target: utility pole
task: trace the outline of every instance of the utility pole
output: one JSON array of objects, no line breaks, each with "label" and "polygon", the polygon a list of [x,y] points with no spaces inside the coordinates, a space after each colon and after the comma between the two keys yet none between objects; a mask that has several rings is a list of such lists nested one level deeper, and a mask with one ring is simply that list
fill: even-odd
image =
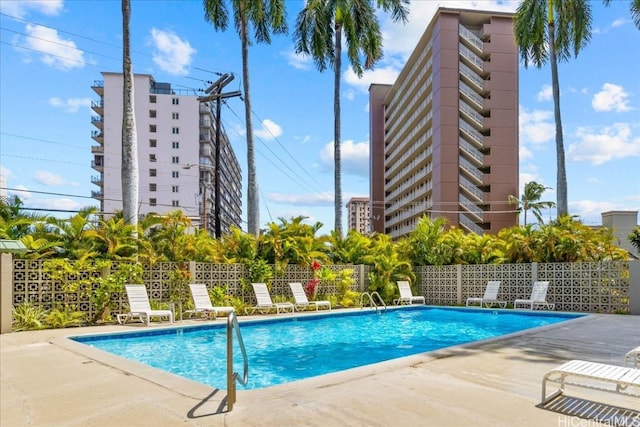
[{"label": "utility pole", "polygon": [[221,135],[221,104],[223,99],[242,95],[240,91],[222,93],[223,88],[234,79],[234,75],[229,73],[225,73],[216,81],[212,83],[210,87],[205,90],[207,96],[197,97],[201,103],[216,100],[216,128],[215,151],[215,168],[214,172],[215,180],[214,195],[215,203],[214,210],[215,232],[215,237],[219,239],[221,236],[221,223],[220,200],[221,187],[220,184],[221,162],[221,143],[220,139]]}]

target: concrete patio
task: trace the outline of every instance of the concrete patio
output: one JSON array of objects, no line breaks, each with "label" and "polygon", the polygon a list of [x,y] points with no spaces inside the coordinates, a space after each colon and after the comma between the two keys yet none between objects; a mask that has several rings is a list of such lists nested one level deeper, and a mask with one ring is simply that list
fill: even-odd
[{"label": "concrete patio", "polygon": [[260,390],[238,390],[236,403],[231,412],[225,411],[226,392],[107,354],[65,338],[74,335],[146,328],[138,325],[116,325],[73,329],[20,332],[0,335],[0,401],[0,425],[5,426],[311,426],[569,426],[598,425],[593,418],[606,416],[602,425],[640,426],[640,399],[580,388],[568,388],[565,395],[540,408],[541,380],[546,371],[570,359],[581,359],[621,365],[626,351],[640,344],[640,315],[591,315],[586,317],[498,339],[418,355]]}]

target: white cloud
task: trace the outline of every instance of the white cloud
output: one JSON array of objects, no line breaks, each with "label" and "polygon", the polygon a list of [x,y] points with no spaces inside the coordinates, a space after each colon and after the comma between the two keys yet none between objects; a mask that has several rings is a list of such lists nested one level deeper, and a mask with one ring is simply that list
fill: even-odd
[{"label": "white cloud", "polygon": [[53,173],[49,171],[41,170],[35,171],[35,180],[45,185],[54,186],[59,186],[65,184],[64,179],[59,175]]},{"label": "white cloud", "polygon": [[579,201],[568,201],[569,212],[573,215],[577,215],[584,224],[602,224],[601,218],[602,218],[601,214],[608,211],[621,209],[621,207],[611,202],[602,202],[587,200],[583,200]]},{"label": "white cloud", "polygon": [[304,70],[309,70],[313,68],[313,63],[312,59],[310,55],[297,54],[293,51],[280,51],[281,56],[285,58],[288,64],[297,69]]},{"label": "white cloud", "polygon": [[538,110],[534,110],[530,112],[522,106],[520,106],[519,121],[519,135],[521,144],[532,144],[534,145],[543,144],[554,139],[555,135],[555,123],[553,120],[553,113],[550,111]]},{"label": "white cloud", "polygon": [[174,75],[185,75],[189,72],[187,69],[192,61],[192,56],[198,51],[190,46],[190,42],[181,40],[173,31],[165,31],[152,28],[151,32],[152,42],[154,47],[153,56],[153,60],[162,70]]},{"label": "white cloud", "polygon": [[49,98],[49,104],[54,107],[61,108],[65,111],[70,113],[74,113],[78,112],[81,107],[91,107],[91,98],[70,98],[66,100],[61,99],[56,97]]},{"label": "white cloud", "polygon": [[533,154],[531,150],[524,146],[520,145],[519,150],[519,160],[522,161],[527,159],[531,159],[533,158]]},{"label": "white cloud", "polygon": [[347,69],[343,74],[343,77],[346,83],[357,88],[364,93],[368,93],[370,85],[374,83],[379,84],[390,84],[394,83],[400,71],[400,68],[388,66],[387,67],[375,68],[375,69],[364,72],[362,78],[358,78],[351,68]]},{"label": "white cloud", "polygon": [[616,159],[620,159],[635,156],[640,156],[640,137],[633,138],[630,126],[625,123],[616,123],[611,126],[605,127],[598,133],[592,129],[587,127],[577,128],[576,135],[581,141],[568,147],[567,154],[567,158],[576,162],[588,162],[594,165],[598,165]]},{"label": "white cloud", "polygon": [[282,128],[276,123],[268,119],[262,120],[262,129],[256,130],[254,132],[256,137],[260,138],[264,140],[272,140],[277,138],[282,135]]},{"label": "white cloud", "polygon": [[602,90],[594,95],[592,101],[592,106],[595,111],[611,111],[622,112],[629,111],[632,109],[629,105],[629,96],[622,86],[609,83],[604,83]]},{"label": "white cloud", "polygon": [[630,19],[628,19],[620,18],[615,20],[611,23],[611,27],[614,28],[622,26],[632,22]]},{"label": "white cloud", "polygon": [[67,71],[76,68],[83,68],[86,63],[82,51],[78,49],[73,41],[64,39],[59,36],[57,30],[39,25],[33,25],[29,24],[24,28],[29,36],[24,39],[24,45],[29,48],[41,54],[41,61],[47,65],[60,70]]},{"label": "white cloud", "polygon": [[541,102],[542,101],[548,101],[553,99],[553,97],[552,86],[549,85],[545,85],[537,94],[537,100]]},{"label": "white cloud", "polygon": [[[341,148],[341,169],[343,174],[350,174],[369,178],[369,142],[354,143],[352,140],[342,141]],[[333,170],[334,166],[334,144],[331,142],[324,146],[320,154],[320,159],[324,168],[328,170]]]},{"label": "white cloud", "polygon": [[30,11],[34,11],[44,15],[51,16],[58,15],[63,8],[63,0],[31,0],[29,1],[4,1],[0,2],[0,11],[3,13],[20,18],[24,18]]},{"label": "white cloud", "polygon": [[268,193],[267,197],[268,200],[278,203],[308,206],[332,206],[334,203],[334,194],[331,192],[325,192],[321,193],[294,194],[272,193]]}]

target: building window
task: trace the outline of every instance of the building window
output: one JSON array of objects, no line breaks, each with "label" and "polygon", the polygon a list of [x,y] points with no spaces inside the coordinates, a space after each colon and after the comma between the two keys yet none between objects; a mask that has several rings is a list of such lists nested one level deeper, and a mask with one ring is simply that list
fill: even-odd
[{"label": "building window", "polygon": [[177,120],[179,119],[179,113],[175,112],[173,112],[172,115],[172,119]]},{"label": "building window", "polygon": [[156,192],[157,190],[157,184],[155,183],[150,183],[149,186],[149,191],[152,192]]},{"label": "building window", "polygon": [[156,133],[156,125],[151,124],[150,126],[149,124],[149,132],[154,133]]},{"label": "building window", "polygon": [[150,198],[149,201],[149,205],[152,206],[156,206],[157,202],[156,198]]},{"label": "building window", "polygon": [[174,193],[178,193],[179,191],[179,186],[175,185],[173,186],[172,187],[172,192]]},{"label": "building window", "polygon": [[172,159],[172,163],[174,164],[178,164],[179,162],[179,157],[177,156],[173,156]]},{"label": "building window", "polygon": [[149,147],[155,148],[157,145],[157,140],[155,139],[150,139],[149,142]]},{"label": "building window", "polygon": [[149,154],[149,161],[152,162],[156,162],[156,155],[154,154]]},{"label": "building window", "polygon": [[172,178],[179,178],[179,171],[172,171]]},{"label": "building window", "polygon": [[177,200],[172,200],[172,206],[175,207],[179,207],[180,205],[179,206],[179,201]]},{"label": "building window", "polygon": [[156,96],[154,95],[150,95],[149,98],[149,103],[151,103],[155,104],[156,102]]},{"label": "building window", "polygon": [[149,176],[152,177],[156,177],[157,175],[157,169],[149,169]]},{"label": "building window", "polygon": [[149,110],[149,117],[152,118],[156,118],[157,116],[157,111],[155,110]]},{"label": "building window", "polygon": [[179,98],[172,98],[172,104],[175,105],[179,105]]},{"label": "building window", "polygon": [[172,148],[175,149],[179,149],[179,142],[177,141],[173,141],[172,144]]},{"label": "building window", "polygon": [[172,134],[179,134],[179,128],[177,127],[173,127],[172,130]]}]

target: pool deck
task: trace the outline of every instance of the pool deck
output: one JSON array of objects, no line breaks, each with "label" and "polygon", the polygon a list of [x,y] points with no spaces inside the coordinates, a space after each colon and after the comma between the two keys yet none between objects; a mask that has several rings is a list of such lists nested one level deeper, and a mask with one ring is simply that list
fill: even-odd
[{"label": "pool deck", "polygon": [[[572,358],[622,365],[625,352],[640,344],[640,316],[620,315],[592,315],[509,336],[427,353],[259,390],[238,390],[236,403],[230,413],[225,406],[226,392],[104,353],[66,338],[74,335],[148,329],[140,324],[99,326],[82,328],[21,332],[0,335],[0,425],[9,426],[301,426],[592,426],[594,417],[606,417],[604,425],[613,425],[613,416],[625,416],[628,427],[640,426],[640,398],[568,386],[565,394],[541,408],[541,379],[548,370]],[[181,324],[196,324],[204,322],[190,320]]]}]

